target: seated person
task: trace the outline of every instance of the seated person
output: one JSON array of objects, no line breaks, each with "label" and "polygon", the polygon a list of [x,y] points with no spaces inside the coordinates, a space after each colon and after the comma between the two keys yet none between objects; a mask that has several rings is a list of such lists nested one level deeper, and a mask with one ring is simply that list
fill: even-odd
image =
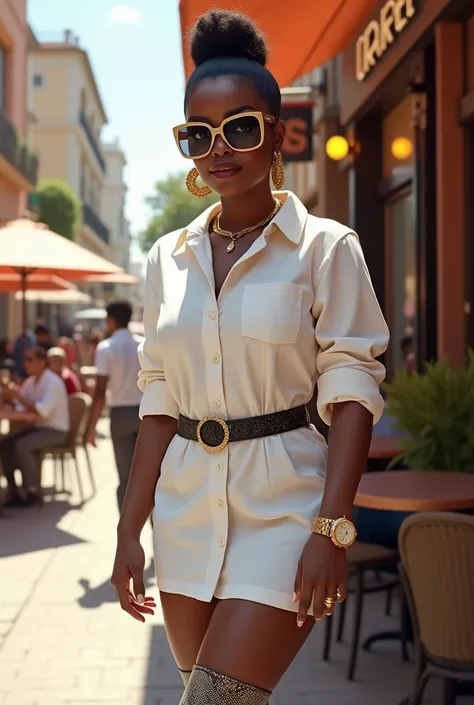
[{"label": "seated person", "polygon": [[77,376],[67,365],[67,356],[65,351],[59,347],[53,347],[48,350],[47,357],[49,368],[51,370],[63,379],[68,395],[81,392],[81,385]]},{"label": "seated person", "polygon": [[[38,497],[37,476],[37,452],[45,448],[64,445],[67,441],[70,425],[68,399],[64,383],[55,373],[48,369],[46,352],[43,348],[35,347],[25,351],[23,361],[28,377],[19,389],[8,387],[2,388],[2,401],[20,406],[34,415],[34,422],[17,433],[10,434],[0,441],[0,460],[8,484],[9,494],[4,506],[30,506],[36,503]],[[23,481],[22,494],[16,484],[15,469],[21,470]]]}]

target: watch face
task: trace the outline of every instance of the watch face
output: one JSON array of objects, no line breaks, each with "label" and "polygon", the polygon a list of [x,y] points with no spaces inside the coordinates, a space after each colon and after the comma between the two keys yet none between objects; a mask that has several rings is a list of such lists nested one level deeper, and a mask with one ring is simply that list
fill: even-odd
[{"label": "watch face", "polygon": [[353,523],[349,520],[345,519],[340,519],[336,524],[334,532],[334,538],[337,544],[344,546],[349,546],[355,541],[356,535],[356,531]]}]

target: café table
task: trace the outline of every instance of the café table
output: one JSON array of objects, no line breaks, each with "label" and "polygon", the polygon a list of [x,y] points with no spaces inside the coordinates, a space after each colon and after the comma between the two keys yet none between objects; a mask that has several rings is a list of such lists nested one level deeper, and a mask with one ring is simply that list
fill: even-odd
[{"label": "caf\u00e9 table", "polygon": [[399,455],[403,450],[403,437],[392,435],[384,435],[378,436],[374,435],[371,442],[368,458],[375,460],[391,460]]},{"label": "caf\u00e9 table", "polygon": [[[9,422],[10,432],[12,431],[14,427],[32,422],[36,419],[36,414],[32,412],[16,410],[9,407],[0,407],[0,422],[5,421]],[[3,503],[1,489],[0,491],[0,517],[1,515],[1,508]]]},{"label": "caf\u00e9 table", "polygon": [[[410,513],[425,511],[461,511],[474,509],[474,474],[453,472],[433,471],[407,471],[401,470],[365,473],[361,478],[354,503],[357,507],[387,511]],[[366,651],[379,640],[401,640],[401,631],[378,632],[370,637],[362,645]],[[409,700],[405,700],[401,705],[407,705]]]},{"label": "caf\u00e9 table", "polygon": [[355,506],[371,509],[402,512],[435,511],[457,511],[465,509],[474,509],[474,474],[465,473],[434,471],[406,471],[398,470],[380,472],[364,473],[361,479],[354,502]]}]

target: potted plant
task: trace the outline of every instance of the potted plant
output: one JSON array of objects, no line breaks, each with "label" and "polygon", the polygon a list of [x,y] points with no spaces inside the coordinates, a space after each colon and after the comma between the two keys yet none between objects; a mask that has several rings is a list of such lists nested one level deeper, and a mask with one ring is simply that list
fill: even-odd
[{"label": "potted plant", "polygon": [[388,403],[388,413],[395,419],[397,428],[405,432],[407,436],[404,440],[405,451],[390,464],[402,461],[410,470],[438,470],[462,472],[474,472],[474,352],[469,350],[467,362],[455,369],[445,360],[428,363],[424,374],[397,372],[392,382],[385,385]]}]

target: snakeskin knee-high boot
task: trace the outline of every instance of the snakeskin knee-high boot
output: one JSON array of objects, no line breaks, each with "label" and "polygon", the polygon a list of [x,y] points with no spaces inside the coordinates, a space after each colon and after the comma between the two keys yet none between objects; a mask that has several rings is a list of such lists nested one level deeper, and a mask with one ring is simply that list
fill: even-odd
[{"label": "snakeskin knee-high boot", "polygon": [[202,666],[195,666],[179,705],[268,705],[271,693],[250,684],[245,683],[214,671]]}]

